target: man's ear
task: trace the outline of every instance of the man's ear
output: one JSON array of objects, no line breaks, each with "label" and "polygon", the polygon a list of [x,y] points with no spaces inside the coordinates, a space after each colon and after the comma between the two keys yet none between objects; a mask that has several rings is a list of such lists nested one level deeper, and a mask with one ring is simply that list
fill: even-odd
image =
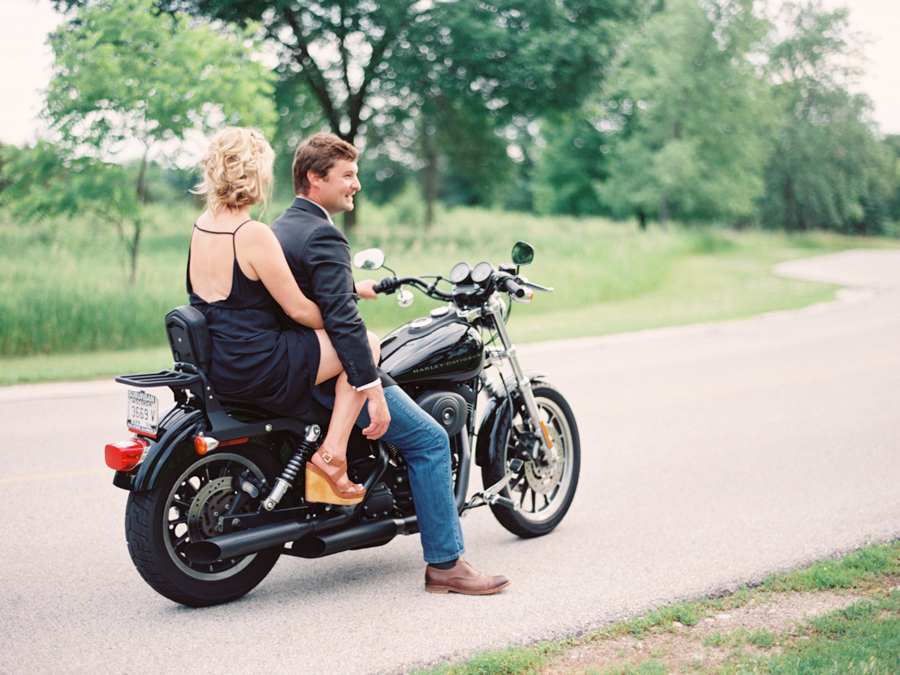
[{"label": "man's ear", "polygon": [[318,186],[318,183],[323,180],[322,176],[315,172],[311,170],[307,172],[307,180],[310,186]]}]

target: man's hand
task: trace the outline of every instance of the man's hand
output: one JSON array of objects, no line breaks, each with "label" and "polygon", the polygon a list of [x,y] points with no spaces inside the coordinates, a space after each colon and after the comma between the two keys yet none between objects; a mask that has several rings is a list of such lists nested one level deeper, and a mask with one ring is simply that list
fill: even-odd
[{"label": "man's hand", "polygon": [[364,390],[367,400],[367,410],[370,420],[370,424],[361,432],[370,440],[375,440],[379,438],[387,431],[390,421],[390,414],[382,386],[378,385]]},{"label": "man's hand", "polygon": [[379,282],[370,279],[358,281],[355,285],[357,295],[362,299],[369,300],[373,300],[377,299],[377,295],[373,287]]}]

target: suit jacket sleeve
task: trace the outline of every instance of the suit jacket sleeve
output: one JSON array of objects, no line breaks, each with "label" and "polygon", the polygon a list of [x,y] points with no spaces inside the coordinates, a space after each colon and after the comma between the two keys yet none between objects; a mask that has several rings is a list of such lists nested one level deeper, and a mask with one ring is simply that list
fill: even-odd
[{"label": "suit jacket sleeve", "polygon": [[369,345],[365,323],[359,313],[350,260],[350,250],[346,239],[337,228],[330,226],[317,228],[308,242],[302,259],[310,282],[310,291],[323,316],[325,329],[334,347],[352,386],[361,386],[375,381],[379,376]]}]

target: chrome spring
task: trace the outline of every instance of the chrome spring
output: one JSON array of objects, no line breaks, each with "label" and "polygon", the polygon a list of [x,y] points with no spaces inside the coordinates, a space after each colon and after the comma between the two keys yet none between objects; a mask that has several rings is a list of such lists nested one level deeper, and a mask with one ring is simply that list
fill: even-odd
[{"label": "chrome spring", "polygon": [[316,450],[321,431],[318,425],[309,425],[306,429],[306,434],[294,454],[285,467],[281,475],[276,481],[272,491],[263,504],[264,508],[269,511],[273,510],[283,497],[287,490],[291,489],[300,471],[306,464]]},{"label": "chrome spring", "polygon": [[394,445],[390,443],[385,441],[383,443],[388,452],[390,460],[399,465],[404,462],[402,455],[398,449]]}]

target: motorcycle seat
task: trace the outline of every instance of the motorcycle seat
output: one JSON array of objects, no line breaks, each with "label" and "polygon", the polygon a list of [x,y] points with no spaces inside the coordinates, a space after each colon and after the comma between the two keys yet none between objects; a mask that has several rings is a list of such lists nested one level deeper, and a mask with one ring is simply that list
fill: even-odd
[{"label": "motorcycle seat", "polygon": [[167,337],[175,361],[192,364],[201,370],[204,374],[208,374],[211,358],[211,341],[207,324],[205,318],[201,312],[192,306],[181,306],[172,310],[166,315],[165,322]]}]

